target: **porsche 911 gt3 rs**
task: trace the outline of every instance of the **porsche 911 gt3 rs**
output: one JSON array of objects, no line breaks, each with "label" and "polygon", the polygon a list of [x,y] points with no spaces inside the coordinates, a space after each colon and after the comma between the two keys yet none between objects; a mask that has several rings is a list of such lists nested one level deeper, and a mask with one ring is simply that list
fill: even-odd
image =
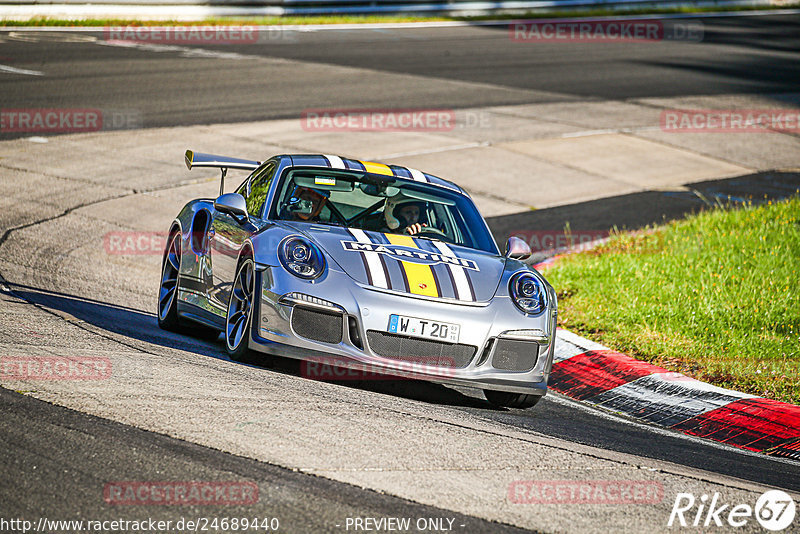
[{"label": "porsche 911 gt3 rs", "polygon": [[[244,361],[257,352],[374,371],[385,374],[481,388],[493,405],[530,408],[546,393],[556,337],[556,295],[545,279],[522,261],[531,254],[526,243],[512,236],[502,254],[468,193],[454,183],[414,169],[328,155],[279,155],[262,162],[186,151],[186,167],[214,167],[222,170],[220,194],[216,199],[197,199],[187,203],[172,223],[163,260],[157,313],[159,326],[172,331],[222,333],[231,359]],[[231,193],[223,193],[227,169],[247,170],[251,174]]]}]

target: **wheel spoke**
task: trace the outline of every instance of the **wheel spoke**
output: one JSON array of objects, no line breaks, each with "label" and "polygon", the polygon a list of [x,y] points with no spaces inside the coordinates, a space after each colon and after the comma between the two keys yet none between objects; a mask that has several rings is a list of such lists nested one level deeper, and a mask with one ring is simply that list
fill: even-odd
[{"label": "wheel spoke", "polygon": [[170,266],[173,270],[178,271],[179,271],[179,263],[178,256],[175,254],[171,252],[168,256],[168,262]]},{"label": "wheel spoke", "polygon": [[247,273],[248,269],[244,268],[243,268],[241,272],[240,271],[239,283],[243,291],[248,292],[249,292],[250,286],[248,279]]},{"label": "wheel spoke", "polygon": [[159,314],[162,319],[166,316],[172,304],[174,297],[175,293],[174,288],[173,290],[165,291],[161,296],[159,300]]},{"label": "wheel spoke", "polygon": [[161,297],[160,302],[163,309],[164,306],[164,302],[168,303],[171,299],[174,294],[174,291],[166,291]]},{"label": "wheel spoke", "polygon": [[229,321],[235,323],[238,321],[241,316],[246,314],[246,312],[242,310],[237,310],[229,316]]},{"label": "wheel spoke", "polygon": [[170,289],[171,288],[175,286],[177,282],[177,278],[170,278],[168,279],[164,279],[161,284],[162,288]]},{"label": "wheel spoke", "polygon": [[244,290],[240,287],[237,285],[234,289],[233,294],[235,299],[240,302],[244,302],[247,300],[247,296]]},{"label": "wheel spoke", "polygon": [[243,316],[236,322],[234,327],[235,337],[234,341],[233,346],[238,346],[242,339],[246,323],[246,316]]},{"label": "wheel spoke", "polygon": [[236,276],[227,314],[226,329],[227,342],[230,348],[236,350],[239,346],[245,336],[250,313],[254,278],[252,267],[249,263],[245,263],[240,269]]},{"label": "wheel spoke", "polygon": [[252,269],[248,266],[246,269],[246,277],[247,287],[246,285],[248,296],[253,290],[253,273]]}]

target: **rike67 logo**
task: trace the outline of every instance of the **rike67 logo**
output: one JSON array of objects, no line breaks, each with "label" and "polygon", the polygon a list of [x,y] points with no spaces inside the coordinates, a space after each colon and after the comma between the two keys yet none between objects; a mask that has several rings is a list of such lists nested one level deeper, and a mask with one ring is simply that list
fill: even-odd
[{"label": "rike67 logo", "polygon": [[782,531],[788,528],[793,523],[796,513],[796,505],[791,496],[780,490],[770,490],[761,495],[756,502],[754,507],[744,503],[737,504],[727,503],[721,500],[720,494],[715,492],[711,498],[704,493],[698,500],[692,493],[678,493],[668,521],[667,526],[694,527],[742,527],[749,524],[754,519],[765,529],[771,531]]}]

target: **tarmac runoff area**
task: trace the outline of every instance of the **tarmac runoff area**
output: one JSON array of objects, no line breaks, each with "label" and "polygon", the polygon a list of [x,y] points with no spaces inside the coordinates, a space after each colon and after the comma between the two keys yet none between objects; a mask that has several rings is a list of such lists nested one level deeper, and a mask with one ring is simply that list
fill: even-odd
[{"label": "tarmac runoff area", "polygon": [[[42,356],[106,358],[113,372],[102,380],[27,381],[0,379],[2,386],[45,401],[212,448],[466,514],[535,530],[560,532],[665,531],[677,493],[720,495],[724,502],[754,504],[766,487],[664,462],[575,444],[476,417],[451,408],[237,364],[223,357],[219,346],[158,331],[153,312],[163,244],[154,237],[152,249],[113,250],[105,237],[111,232],[163,232],[182,205],[191,198],[216,195],[219,177],[213,171],[187,171],[182,163],[185,149],[258,159],[277,153],[328,153],[411,166],[455,181],[468,189],[490,223],[511,215],[640,192],[687,192],[685,184],[750,175],[764,170],[800,169],[800,140],[796,135],[776,133],[727,133],[679,134],[661,131],[658,120],[663,109],[775,108],[775,99],[741,96],[531,105],[457,111],[465,125],[446,132],[321,132],[304,130],[298,120],[104,132],[0,142],[2,203],[0,272],[7,287],[1,294],[0,341],[4,357]],[[657,489],[658,498],[645,491],[637,504],[611,504],[601,496],[589,503],[531,504],[548,480],[578,485],[630,484]],[[752,519],[736,532],[761,531]],[[228,179],[229,191],[238,180],[232,173]],[[507,230],[493,226],[499,240]]]}]

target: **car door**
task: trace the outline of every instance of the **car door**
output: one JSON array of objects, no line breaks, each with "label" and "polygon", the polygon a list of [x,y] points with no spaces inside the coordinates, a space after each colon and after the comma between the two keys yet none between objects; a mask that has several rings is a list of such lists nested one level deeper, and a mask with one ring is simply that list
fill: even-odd
[{"label": "car door", "polygon": [[212,287],[208,288],[212,305],[223,315],[227,309],[230,293],[240,251],[246,239],[262,226],[261,213],[276,170],[276,162],[269,161],[251,175],[235,192],[241,194],[245,199],[249,220],[238,220],[231,215],[215,211],[209,232]]}]

